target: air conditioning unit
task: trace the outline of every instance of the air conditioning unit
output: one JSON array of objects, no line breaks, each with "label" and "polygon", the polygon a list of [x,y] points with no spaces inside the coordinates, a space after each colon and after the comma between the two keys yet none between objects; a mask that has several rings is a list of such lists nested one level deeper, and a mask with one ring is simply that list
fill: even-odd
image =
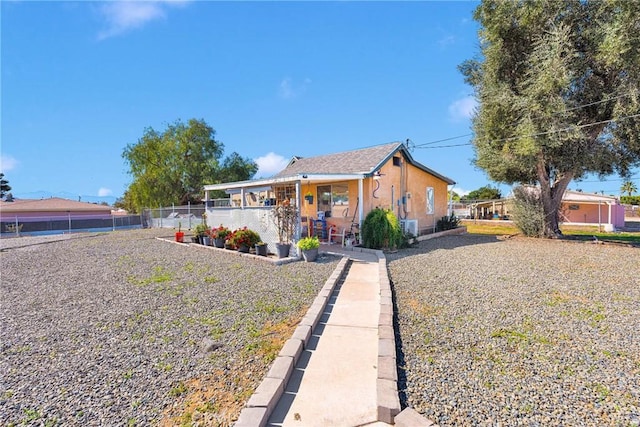
[{"label": "air conditioning unit", "polygon": [[400,220],[400,224],[403,232],[405,234],[409,234],[413,236],[418,236],[418,221],[414,219],[415,220]]}]

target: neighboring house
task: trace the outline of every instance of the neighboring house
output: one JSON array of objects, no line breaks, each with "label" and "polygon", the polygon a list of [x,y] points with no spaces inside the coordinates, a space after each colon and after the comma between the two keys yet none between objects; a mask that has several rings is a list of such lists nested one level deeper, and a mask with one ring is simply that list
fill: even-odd
[{"label": "neighboring house", "polygon": [[[604,226],[605,231],[612,231],[623,228],[625,224],[624,215],[624,208],[616,197],[567,190],[564,195],[560,211],[560,223],[567,225],[589,225]],[[509,219],[511,198],[482,201],[471,205],[470,214],[473,218],[482,219]]]},{"label": "neighboring house", "polygon": [[59,198],[35,199],[15,199],[11,202],[0,201],[0,224],[2,233],[13,233],[17,230],[23,232],[35,232],[97,227],[108,226],[112,220],[112,207]]},{"label": "neighboring house", "polygon": [[[362,149],[307,158],[293,157],[286,168],[271,178],[209,185],[204,186],[209,226],[223,223],[227,226],[236,227],[246,225],[264,235],[274,235],[268,226],[268,212],[270,207],[286,201],[300,207],[299,236],[316,233],[325,238],[329,229],[357,231],[368,213],[375,208],[393,209],[405,229],[415,235],[423,234],[434,231],[438,219],[448,214],[448,185],[454,185],[454,181],[415,161],[403,143],[397,142]],[[231,195],[232,207],[223,208],[215,207],[209,193],[216,190],[224,190]],[[257,209],[263,213],[257,213],[258,219],[252,219],[248,213]]]},{"label": "neighboring house", "polygon": [[624,228],[625,224],[624,206],[620,204],[619,199],[615,197],[572,191],[566,191],[563,197],[560,222],[569,225],[582,224],[603,225],[606,232]]}]

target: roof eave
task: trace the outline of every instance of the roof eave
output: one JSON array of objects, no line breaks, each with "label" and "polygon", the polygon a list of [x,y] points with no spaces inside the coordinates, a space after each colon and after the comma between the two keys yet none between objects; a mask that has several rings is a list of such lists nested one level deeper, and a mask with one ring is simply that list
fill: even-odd
[{"label": "roof eave", "polygon": [[301,173],[293,175],[273,178],[232,182],[216,184],[205,185],[203,190],[208,191],[234,189],[259,187],[272,185],[285,184],[306,181],[314,182],[315,181],[343,181],[357,179],[363,179],[367,177],[367,173],[350,174],[309,174]]}]

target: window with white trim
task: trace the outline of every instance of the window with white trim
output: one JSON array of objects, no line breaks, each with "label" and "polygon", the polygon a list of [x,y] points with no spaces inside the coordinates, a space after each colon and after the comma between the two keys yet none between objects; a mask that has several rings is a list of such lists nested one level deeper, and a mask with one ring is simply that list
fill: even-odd
[{"label": "window with white trim", "polygon": [[434,196],[434,188],[432,187],[427,187],[426,190],[426,213],[427,215],[431,215],[435,213]]}]

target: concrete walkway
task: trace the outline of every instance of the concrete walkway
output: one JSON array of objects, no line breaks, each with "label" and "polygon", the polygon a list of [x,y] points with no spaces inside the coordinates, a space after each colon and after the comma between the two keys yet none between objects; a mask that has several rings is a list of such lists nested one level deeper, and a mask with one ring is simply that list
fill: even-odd
[{"label": "concrete walkway", "polygon": [[380,309],[380,292],[378,272],[378,258],[373,254],[360,254],[359,259],[353,261],[347,270],[345,279],[338,283],[293,372],[286,388],[268,422],[270,426],[348,426],[377,425],[377,394],[378,324]]},{"label": "concrete walkway", "polygon": [[323,287],[292,336],[285,344],[265,377],[247,403],[234,427],[291,426],[301,427],[326,426],[388,426],[394,424],[399,427],[435,426],[410,408],[401,411],[397,387],[396,354],[393,324],[393,304],[385,257],[381,251],[369,251],[358,248],[343,248],[337,245],[322,245],[319,251],[343,255],[339,265]]}]

